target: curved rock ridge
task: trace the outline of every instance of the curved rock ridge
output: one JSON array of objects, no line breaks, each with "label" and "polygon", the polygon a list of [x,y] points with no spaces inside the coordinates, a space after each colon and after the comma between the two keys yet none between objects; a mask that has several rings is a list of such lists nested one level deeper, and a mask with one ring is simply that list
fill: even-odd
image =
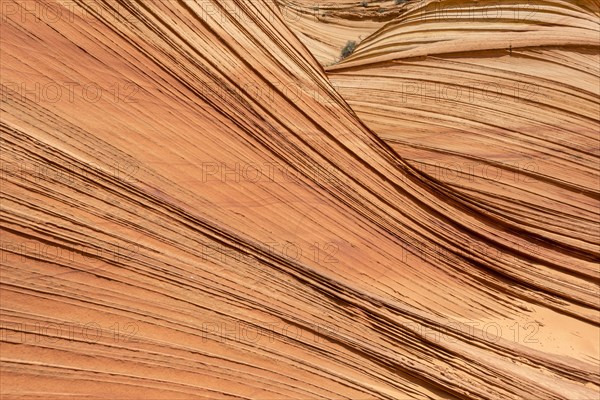
[{"label": "curved rock ridge", "polygon": [[332,82],[364,122],[414,166],[432,178],[452,186],[457,199],[468,207],[493,216],[500,223],[522,232],[528,237],[535,237],[577,258],[598,259],[599,215],[599,148],[598,125],[600,85],[596,84],[600,78],[598,49],[600,35],[597,3],[537,2],[525,8],[517,2],[461,2],[416,2],[410,10],[366,39],[348,59],[328,69]]},{"label": "curved rock ridge", "polygon": [[[353,97],[350,74],[381,66],[365,63],[368,39],[329,77],[293,31],[279,4],[266,1],[8,1],[2,3],[1,47],[2,268],[0,272],[0,373],[2,398],[237,399],[407,399],[412,398],[565,399],[598,397],[600,382],[597,245],[593,230],[574,233],[594,226],[593,150],[575,152],[593,141],[589,120],[560,161],[550,160],[547,164],[579,172],[561,185],[556,174],[532,173],[527,176],[546,185],[536,190],[494,183],[505,205],[487,211],[498,202],[487,180],[466,187],[432,177],[414,165],[416,151],[405,135],[391,138],[377,129]],[[573,88],[589,82],[588,63],[598,57],[591,50],[575,58],[561,49],[547,49],[558,60],[577,59],[581,76],[570,70]],[[562,199],[561,214],[537,215],[528,203],[546,195],[548,210]],[[550,155],[560,152],[560,141],[546,143],[532,132],[530,140]],[[572,118],[576,122],[594,105],[584,92]],[[394,117],[394,109],[380,118],[409,133],[413,126]],[[516,224],[516,203],[530,221]],[[476,146],[468,151],[483,159]],[[348,80],[338,93],[339,78]]]}]

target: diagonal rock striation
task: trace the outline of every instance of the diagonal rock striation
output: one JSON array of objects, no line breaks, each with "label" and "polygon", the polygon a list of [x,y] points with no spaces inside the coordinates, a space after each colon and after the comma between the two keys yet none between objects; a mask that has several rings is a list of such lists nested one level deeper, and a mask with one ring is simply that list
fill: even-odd
[{"label": "diagonal rock striation", "polygon": [[[543,28],[512,48],[514,65],[486,52],[499,52],[482,32],[460,33],[446,45],[463,50],[451,57],[433,33],[422,60],[406,43],[419,35],[404,29],[437,32],[433,22],[406,22],[423,11],[411,4],[381,3],[399,16],[378,27],[364,19],[348,25],[353,32],[373,32],[350,57],[324,71],[319,63],[338,42],[327,43],[321,57],[284,14],[280,4],[264,1],[53,1],[8,1],[2,5],[1,48],[2,267],[0,277],[2,398],[234,399],[406,399],[410,398],[565,399],[597,397],[600,387],[598,309],[597,172],[593,114],[598,101],[589,79],[595,76],[594,3],[539,3],[550,9],[535,25],[565,9],[566,40]],[[502,108],[447,107],[436,122],[418,117],[437,110],[397,106],[389,96],[398,96],[389,83],[423,79],[432,69],[459,77],[493,76],[508,81],[520,69],[525,83],[544,85],[544,98]],[[520,161],[524,154],[539,162],[539,169],[527,170],[527,185],[477,177],[460,184],[427,172],[428,163],[470,159],[502,169],[511,157]],[[535,78],[527,71],[537,65],[554,66]],[[488,48],[468,50],[479,34]],[[481,108],[476,120],[457,123],[476,108]],[[332,17],[342,24],[356,6]],[[578,103],[561,102],[561,94]],[[579,129],[565,129],[565,120]]]}]

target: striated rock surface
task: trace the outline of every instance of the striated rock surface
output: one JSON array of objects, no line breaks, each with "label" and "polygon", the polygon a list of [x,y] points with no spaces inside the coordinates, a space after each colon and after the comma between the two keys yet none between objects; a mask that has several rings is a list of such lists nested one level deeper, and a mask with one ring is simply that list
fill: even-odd
[{"label": "striated rock surface", "polygon": [[364,122],[414,166],[436,179],[453,186],[461,203],[497,218],[499,222],[580,257],[590,250],[597,257],[599,230],[598,134],[600,61],[598,49],[600,35],[597,3],[538,2],[527,6],[516,2],[462,2],[443,2],[421,2],[371,36],[344,62],[330,68],[332,81]]},{"label": "striated rock surface", "polygon": [[[598,2],[539,2],[535,20],[485,23],[429,19],[428,3],[381,2],[381,18],[352,17],[363,6],[341,2],[328,23],[306,17],[292,22],[283,9],[310,10],[308,2],[228,1],[49,1],[3,1],[1,29],[2,268],[0,272],[1,398],[236,399],[407,399],[411,398],[592,399],[600,394],[598,227]],[[446,92],[469,85],[470,80],[497,85],[524,84],[517,97],[502,92],[491,105],[454,99]],[[322,70],[350,33],[366,36],[351,56]],[[457,181],[449,164],[467,162],[486,168],[485,175],[461,170]],[[442,96],[410,93],[421,83],[446,85]]]}]

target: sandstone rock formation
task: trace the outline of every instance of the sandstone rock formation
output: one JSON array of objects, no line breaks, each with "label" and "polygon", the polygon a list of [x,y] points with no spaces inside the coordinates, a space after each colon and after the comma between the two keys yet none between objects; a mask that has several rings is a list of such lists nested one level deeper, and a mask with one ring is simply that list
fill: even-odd
[{"label": "sandstone rock formation", "polygon": [[[499,5],[491,2],[380,2],[327,4],[328,17],[313,17],[309,2],[208,0],[159,1],[17,0],[2,2],[1,51],[2,232],[0,381],[1,398],[230,399],[407,399],[411,398],[592,399],[600,394],[598,139],[598,2],[540,1],[532,18],[485,21],[437,16],[431,7],[489,10]],[[352,56],[331,64],[345,41],[363,35]],[[472,88],[473,95],[497,96],[487,102],[454,97],[449,93]],[[490,85],[515,88],[516,92],[491,92]],[[510,2],[500,8],[519,11],[525,3]]]}]

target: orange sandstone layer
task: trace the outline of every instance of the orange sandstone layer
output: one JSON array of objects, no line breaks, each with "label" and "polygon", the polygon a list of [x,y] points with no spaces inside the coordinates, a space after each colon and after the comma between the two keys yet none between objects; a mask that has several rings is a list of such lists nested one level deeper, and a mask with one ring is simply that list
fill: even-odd
[{"label": "orange sandstone layer", "polygon": [[[365,117],[336,79],[359,70],[361,47],[327,76],[274,2],[174,1],[43,1],[24,14],[22,1],[2,3],[1,49],[2,75],[2,235],[0,373],[2,398],[234,399],[406,399],[410,398],[567,399],[599,396],[598,242],[591,231],[574,234],[593,226],[592,212],[572,212],[594,197],[584,190],[563,198],[567,222],[541,234],[543,215],[534,213],[527,203],[545,195],[541,189],[525,197],[521,206],[534,226],[509,221],[517,212],[486,210],[492,189],[483,181],[481,202],[467,189],[425,174],[410,162],[416,156],[388,143],[409,140],[413,127],[395,120],[396,111],[380,117],[408,135],[391,140]],[[578,161],[582,174],[570,183],[593,192],[587,176],[595,174],[590,156]],[[560,196],[571,187],[543,179],[547,196]],[[525,189],[515,188],[506,203],[516,203]],[[579,152],[562,163],[571,168]]]},{"label": "orange sandstone layer", "polygon": [[493,216],[497,221],[579,257],[591,250],[590,256],[597,259],[600,233],[599,140],[598,134],[600,61],[598,50],[600,35],[597,3],[538,2],[526,7],[518,2],[495,3],[491,2],[429,2],[422,2],[372,35],[347,60],[329,69],[334,84],[364,122],[421,171],[452,186],[459,201],[468,207]]}]

